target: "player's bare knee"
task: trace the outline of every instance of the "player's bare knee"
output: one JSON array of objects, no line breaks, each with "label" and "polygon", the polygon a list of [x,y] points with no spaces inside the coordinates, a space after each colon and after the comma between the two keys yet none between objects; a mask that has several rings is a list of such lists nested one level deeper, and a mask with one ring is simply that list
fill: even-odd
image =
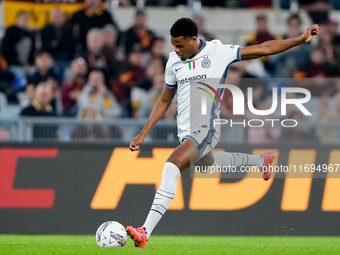
[{"label": "player's bare knee", "polygon": [[171,155],[168,159],[167,162],[173,163],[175,165],[182,171],[181,169],[183,164],[183,158],[182,160],[179,156],[175,155]]}]

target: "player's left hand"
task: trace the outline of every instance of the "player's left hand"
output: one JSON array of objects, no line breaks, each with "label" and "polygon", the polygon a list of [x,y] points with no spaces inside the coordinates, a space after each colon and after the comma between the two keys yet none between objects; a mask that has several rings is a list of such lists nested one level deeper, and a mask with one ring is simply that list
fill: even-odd
[{"label": "player's left hand", "polygon": [[305,43],[309,42],[314,36],[318,34],[319,27],[318,24],[315,24],[311,26],[306,29],[302,35],[302,39],[304,42]]}]

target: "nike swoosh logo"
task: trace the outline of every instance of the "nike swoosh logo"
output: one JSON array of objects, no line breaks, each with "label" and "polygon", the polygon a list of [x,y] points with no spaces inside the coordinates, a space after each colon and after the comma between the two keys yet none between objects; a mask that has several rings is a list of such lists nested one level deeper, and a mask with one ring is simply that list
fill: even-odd
[{"label": "nike swoosh logo", "polygon": [[183,68],[182,66],[181,68],[175,69],[175,73],[176,72]]}]

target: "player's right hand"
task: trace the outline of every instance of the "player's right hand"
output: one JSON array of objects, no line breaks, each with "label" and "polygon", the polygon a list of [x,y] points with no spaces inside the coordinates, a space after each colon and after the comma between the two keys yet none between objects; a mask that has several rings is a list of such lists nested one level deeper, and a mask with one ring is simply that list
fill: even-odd
[{"label": "player's right hand", "polygon": [[310,41],[314,36],[318,34],[319,28],[318,24],[315,24],[307,28],[301,36],[302,36],[304,42],[306,43]]},{"label": "player's right hand", "polygon": [[140,134],[133,139],[132,140],[130,143],[130,146],[129,147],[131,151],[134,151],[139,150],[139,144],[143,142],[145,139],[146,138],[142,135]]}]

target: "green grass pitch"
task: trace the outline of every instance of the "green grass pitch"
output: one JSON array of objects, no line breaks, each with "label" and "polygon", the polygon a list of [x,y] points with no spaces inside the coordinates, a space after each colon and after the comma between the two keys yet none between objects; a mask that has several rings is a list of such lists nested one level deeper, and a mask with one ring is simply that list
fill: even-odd
[{"label": "green grass pitch", "polygon": [[340,254],[340,237],[250,237],[228,236],[152,236],[149,241],[146,247],[142,249],[133,247],[133,242],[129,239],[124,248],[101,248],[96,245],[95,236],[39,235],[0,235],[0,254],[3,255],[13,254],[17,255],[26,254],[39,254],[44,255],[53,254],[57,255],[62,254],[80,254],[85,255],[89,254],[93,255],[98,254],[160,254],[164,255],[191,254],[231,254],[254,255],[259,254],[263,255],[288,254],[319,254]]}]

